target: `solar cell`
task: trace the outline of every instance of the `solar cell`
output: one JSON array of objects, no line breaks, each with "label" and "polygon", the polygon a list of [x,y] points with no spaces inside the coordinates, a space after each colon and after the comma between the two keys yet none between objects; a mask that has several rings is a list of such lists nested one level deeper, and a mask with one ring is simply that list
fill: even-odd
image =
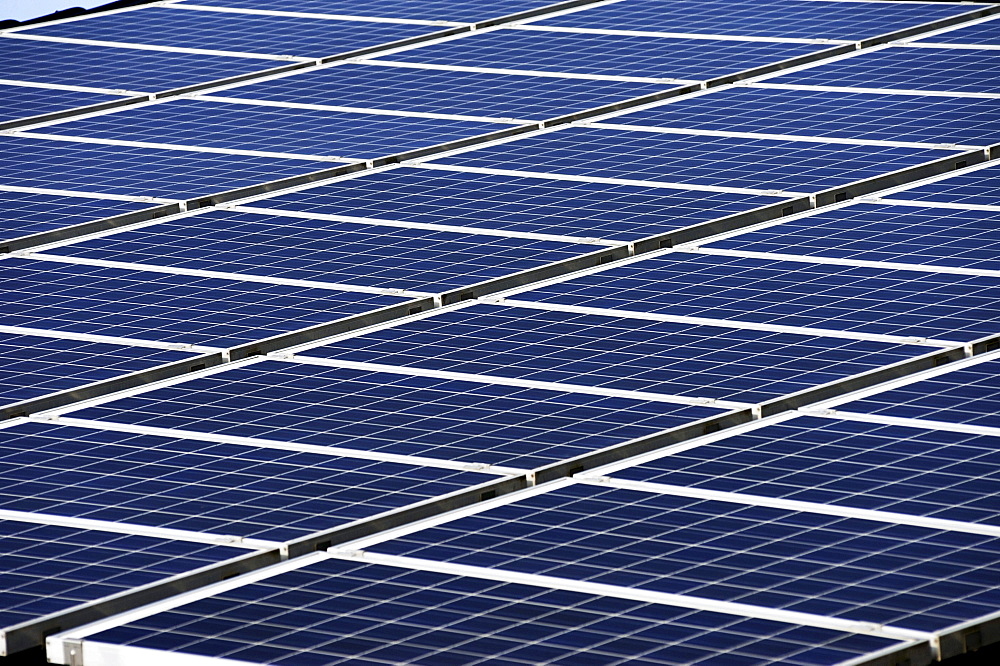
[{"label": "solar cell", "polygon": [[667,84],[616,81],[415,68],[347,63],[333,67],[304,71],[291,76],[230,88],[219,94],[232,97],[283,102],[350,106],[393,111],[458,114],[532,120],[541,120],[590,108],[602,103],[621,101],[668,89]]},{"label": "solar cell", "polygon": [[995,295],[998,278],[861,267],[813,264],[802,261],[784,261],[682,253],[669,253],[518,294],[515,298],[534,302],[726,319],[736,322],[741,321],[968,341],[997,332]]},{"label": "solar cell", "polygon": [[953,624],[995,612],[1000,591],[989,573],[1000,563],[1000,538],[847,518],[620,489],[575,485],[518,501],[367,548],[376,552],[694,596],[709,600],[739,602],[926,631],[941,630]]},{"label": "solar cell", "polygon": [[14,334],[0,332],[0,357],[4,358],[0,370],[0,404],[13,403],[154,367],[158,365],[190,358],[192,354],[187,352],[66,339]]},{"label": "solar cell", "polygon": [[3,216],[0,220],[0,240],[7,240],[31,234],[38,233],[139,210],[150,207],[152,203],[147,203],[23,192],[0,191],[0,207],[3,211]]},{"label": "solar cell", "polygon": [[662,78],[701,79],[716,77],[765,64],[815,52],[828,47],[823,45],[721,40],[702,38],[676,38],[502,29],[474,34],[465,38],[414,48],[386,56],[386,61],[501,68],[538,71]]},{"label": "solar cell", "polygon": [[[94,641],[172,651],[177,660],[188,654],[297,666],[366,661],[370,663],[429,663],[470,664],[499,659],[508,664],[613,663],[622,659],[637,664],[710,664],[725,660],[731,664],[760,664],[776,661],[797,666],[827,664],[893,644],[886,639],[648,603],[476,578],[331,559],[323,559],[231,592],[224,592],[94,635]],[[252,637],[244,629],[246,616],[259,618]]]},{"label": "solar cell", "polygon": [[861,52],[856,56],[768,79],[774,83],[838,86],[869,88],[998,93],[1000,88],[997,83],[1000,70],[1000,50],[917,47],[890,47],[876,52]]},{"label": "solar cell", "polygon": [[7,627],[59,611],[210,564],[215,564],[246,552],[241,549],[170,540],[0,519],[0,591],[0,627]]},{"label": "solar cell", "polygon": [[892,194],[887,198],[946,203],[962,205],[981,205],[1000,206],[1000,169],[995,167],[976,170],[961,174],[957,174],[935,182],[916,186]]},{"label": "solar cell", "polygon": [[751,251],[853,259],[994,270],[1000,267],[1000,211],[967,210],[911,206],[859,204],[802,217],[767,228],[746,232],[711,244],[707,247]]},{"label": "solar cell", "polygon": [[854,139],[985,145],[1000,141],[1000,99],[914,95],[838,92],[819,90],[793,90],[737,86],[614,117],[610,123],[704,130],[721,130]]},{"label": "solar cell", "polygon": [[927,352],[924,347],[765,332],[483,305],[475,305],[318,347],[302,353],[310,356],[574,384],[585,384],[620,389],[758,402]]},{"label": "solar cell", "polygon": [[445,291],[588,253],[598,249],[591,245],[487,236],[231,212],[212,212],[202,215],[178,218],[138,230],[123,232],[53,250],[53,254],[94,259],[144,263],[162,266],[395,289],[426,291]]},{"label": "solar cell", "polygon": [[617,130],[592,127],[570,127],[435,160],[443,164],[603,177],[624,178],[698,185],[710,185],[795,191],[826,189],[947,156],[949,151],[864,145],[860,146],[801,141],[698,136]]},{"label": "solar cell", "polygon": [[[15,136],[0,137],[0,185],[51,188],[83,192],[162,197],[196,197],[330,168],[332,162],[199,152],[194,150],[166,149],[53,140]],[[73,164],[73,170],[66,170],[67,164]]]},{"label": "solar cell", "polygon": [[[466,22],[483,21],[497,17],[546,6],[545,0],[493,0],[487,6],[478,0],[423,0],[419,3],[414,3],[410,0],[367,0],[362,8],[353,0],[282,0],[281,9],[287,11],[356,15],[363,10],[365,16],[404,19],[443,20]],[[212,6],[248,9],[274,10],[275,6],[272,0],[212,0]],[[201,2],[192,2],[188,4],[201,4]]]},{"label": "solar cell", "polygon": [[193,531],[285,541],[496,479],[492,475],[255,447],[44,424],[30,423],[0,430],[0,508]]},{"label": "solar cell", "polygon": [[115,100],[120,98],[113,95],[74,91],[58,90],[34,87],[0,84],[0,122],[30,117],[63,110]]},{"label": "solar cell", "polygon": [[1000,398],[1000,361],[988,361],[960,369],[844,404],[837,409],[847,412],[860,412],[894,417],[911,418],[1000,428],[1000,417],[997,413],[996,407]]},{"label": "solar cell", "polygon": [[75,38],[84,37],[92,40],[235,52],[319,58],[440,31],[441,27],[381,22],[347,21],[204,11],[179,11],[166,7],[153,6],[127,12],[93,16],[79,21],[33,27],[23,30],[23,34]]},{"label": "solar cell", "polygon": [[574,456],[720,413],[717,409],[593,395],[343,369],[273,361],[267,361],[79,411],[73,416],[212,433],[279,439],[287,441],[469,462],[531,467]]},{"label": "solar cell", "polygon": [[517,232],[559,234],[629,241],[681,227],[775,203],[777,198],[733,193],[660,188],[509,175],[408,168],[403,167],[378,172],[255,201],[253,207],[321,214],[334,214],[418,223],[450,225]]},{"label": "solar cell", "polygon": [[992,499],[1000,489],[1000,437],[801,416],[786,422],[749,431],[611,473],[615,478],[795,500],[836,506],[885,511],[1000,526],[1000,511]]},{"label": "solar cell", "polygon": [[4,308],[3,324],[69,332],[126,337],[184,344],[230,346],[376,309],[403,301],[400,297],[186,275],[175,275],[137,270],[11,258],[0,261],[3,288],[0,294]]},{"label": "solar cell", "polygon": [[980,45],[1000,45],[1000,25],[995,17],[986,21],[969,26],[961,27],[917,40],[919,42]]},{"label": "solar cell", "polygon": [[285,108],[181,99],[62,123],[39,129],[43,133],[98,139],[112,139],[241,150],[268,151],[309,156],[369,159],[504,129],[506,125],[466,121]]},{"label": "solar cell", "polygon": [[4,62],[4,79],[54,84],[66,84],[114,89],[122,88],[133,91],[154,92],[273,68],[280,63],[261,59],[145,50],[132,48],[14,39],[12,32],[7,39],[0,37],[0,61]]},{"label": "solar cell", "polygon": [[963,6],[925,3],[862,2],[804,1],[793,0],[761,2],[752,0],[677,0],[667,3],[656,0],[626,0],[622,2],[606,4],[534,22],[538,25],[566,26],[579,28],[647,30],[728,35],[859,40],[964,13],[971,9]]}]

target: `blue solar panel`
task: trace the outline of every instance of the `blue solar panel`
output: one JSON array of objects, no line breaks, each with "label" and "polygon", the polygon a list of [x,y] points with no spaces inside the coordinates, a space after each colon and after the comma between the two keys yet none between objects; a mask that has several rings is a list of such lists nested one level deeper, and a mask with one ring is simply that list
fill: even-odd
[{"label": "blue solar panel", "polygon": [[386,56],[387,61],[501,68],[540,71],[658,78],[707,79],[822,50],[824,45],[636,36],[503,29],[473,35],[465,38],[417,48]]},{"label": "blue solar panel", "polygon": [[855,146],[810,142],[701,136],[583,127],[571,127],[440,159],[440,163],[474,167],[510,169],[561,174],[637,179],[688,184],[790,190],[817,190],[829,188],[947,156],[950,151],[878,146]]},{"label": "blue solar panel", "polygon": [[[0,59],[4,64],[3,78],[24,81],[97,87],[112,89],[123,88],[134,91],[153,92],[273,68],[283,63],[271,60],[157,51],[19,39],[5,39],[0,36]],[[78,27],[79,36],[93,38]]]},{"label": "blue solar panel", "polygon": [[4,191],[0,190],[0,207],[3,211],[3,217],[0,221],[0,239],[11,239],[26,235],[38,233],[139,210],[149,207],[155,204],[80,197]]},{"label": "blue solar panel", "polygon": [[[837,662],[894,644],[886,639],[615,598],[473,578],[336,560],[320,560],[299,569],[95,634],[94,641],[286,666],[312,666],[353,663],[462,664],[501,662],[508,664],[608,664],[626,661],[631,664],[758,664],[778,662],[794,666],[815,666]],[[246,631],[246,617],[254,617],[253,636]]]},{"label": "blue solar panel", "polygon": [[255,437],[462,461],[532,467],[581,454],[720,413],[717,409],[543,390],[378,373],[267,361],[76,412],[73,416],[213,433]]},{"label": "blue solar panel", "polygon": [[139,371],[163,364],[191,358],[192,354],[179,351],[165,350],[35,336],[0,333],[0,357],[4,358],[0,370],[0,403],[6,404],[18,402]]},{"label": "blue solar panel", "polygon": [[401,302],[401,298],[369,294],[240,281],[10,258],[0,261],[0,273],[4,286],[0,298],[5,310],[4,323],[8,325],[181,343],[229,346],[333,320]]},{"label": "blue solar panel", "polygon": [[615,117],[609,123],[704,130],[721,130],[860,139],[941,143],[990,144],[1000,140],[1000,99],[996,99],[775,89],[747,87],[734,87]]},{"label": "blue solar panel", "polygon": [[956,5],[945,6],[928,3],[857,2],[809,1],[787,0],[783,1],[673,0],[667,4],[660,0],[628,0],[624,2],[607,4],[538,21],[538,25],[565,26],[583,28],[645,30],[713,34],[857,40],[890,32],[967,12],[973,8]]},{"label": "blue solar panel", "polygon": [[896,417],[926,419],[951,423],[960,423],[1000,428],[1000,417],[996,409],[1000,395],[1000,361],[989,361],[951,372],[841,405],[836,409],[853,412],[861,412]]},{"label": "blue solar panel", "polygon": [[210,194],[331,168],[335,165],[327,161],[220,154],[193,151],[98,144],[7,136],[0,138],[0,185],[39,187],[98,193],[166,197],[192,197]]},{"label": "blue solar panel", "polygon": [[804,417],[735,435],[612,473],[617,478],[834,505],[885,511],[1000,526],[1000,508],[994,500],[1000,489],[1000,437],[820,418]]},{"label": "blue solar panel", "polygon": [[151,526],[286,541],[495,479],[491,475],[254,447],[31,423],[0,430],[0,508]]},{"label": "blue solar panel", "polygon": [[1000,45],[1000,23],[995,18],[972,26],[963,27],[924,38],[918,41],[938,43],[982,45]]},{"label": "blue solar panel", "polygon": [[777,83],[895,89],[929,90],[959,92],[1000,92],[1000,51],[921,47],[895,47],[871,53],[862,53],[857,56],[779,76],[768,81]]},{"label": "blue solar panel", "polygon": [[887,198],[894,199],[914,200],[969,205],[987,205],[1000,206],[1000,168],[986,168],[962,174],[955,175],[939,181],[910,188],[891,195]]},{"label": "blue solar panel", "polygon": [[5,520],[0,520],[0,621],[0,627],[7,627],[92,601],[142,585],[155,582],[177,574],[245,554],[247,550],[146,537]]},{"label": "blue solar panel", "polygon": [[998,278],[808,263],[679,253],[649,259],[555,284],[517,295],[516,299],[563,304],[795,326],[806,326],[871,333],[968,340],[999,332],[996,316]]},{"label": "blue solar panel", "polygon": [[63,110],[115,100],[120,98],[112,95],[0,84],[0,122],[30,117]]},{"label": "blue solar panel", "polygon": [[128,231],[61,248],[52,253],[99,259],[147,263],[156,265],[409,290],[438,291],[453,289],[596,251],[593,245],[509,238],[241,213],[216,212],[181,218],[133,231]]},{"label": "blue solar panel", "polygon": [[592,486],[570,486],[366,548],[373,551],[578,580],[764,606],[931,631],[996,611],[1000,598],[994,575],[1000,560],[1000,538],[848,518]]},{"label": "blue solar panel", "polygon": [[228,89],[217,93],[222,96],[286,102],[349,106],[396,111],[409,111],[540,120],[591,108],[598,104],[624,100],[666,90],[668,85],[662,84],[503,74],[355,64],[345,64],[324,69],[304,71],[295,75]]},{"label": "blue solar panel", "polygon": [[476,122],[282,108],[191,100],[175,100],[114,113],[66,122],[39,130],[46,133],[93,138],[139,141],[230,149],[269,151],[319,156],[337,156],[355,159],[368,159],[504,129],[506,125]]},{"label": "blue solar panel", "polygon": [[450,225],[518,232],[560,234],[628,241],[775,203],[779,198],[727,193],[634,186],[412,168],[403,167],[336,182],[253,202],[254,207],[303,212],[346,215],[409,222]]},{"label": "blue solar panel", "polygon": [[574,384],[758,402],[927,352],[927,348],[785,334],[503,307],[478,305],[340,341],[302,353],[310,356]]},{"label": "blue solar panel", "polygon": [[[368,0],[361,6],[353,0],[281,0],[281,10],[288,11],[410,19],[460,21],[466,22],[481,21],[535,8],[546,6],[546,0],[493,0],[486,5],[479,0],[422,0],[418,3],[408,0]],[[271,10],[275,8],[274,0],[212,0],[212,6]]]},{"label": "blue solar panel", "polygon": [[441,31],[438,26],[302,18],[205,11],[181,11],[164,7],[148,7],[135,11],[95,16],[79,21],[29,28],[23,33],[61,37],[83,37],[94,40],[275,55],[289,55],[318,58]]},{"label": "blue solar panel", "polygon": [[901,262],[965,268],[996,269],[1000,266],[1000,211],[965,210],[903,206],[861,204],[824,212],[790,221],[771,227],[745,233],[706,245],[712,248],[843,258],[871,261]]}]

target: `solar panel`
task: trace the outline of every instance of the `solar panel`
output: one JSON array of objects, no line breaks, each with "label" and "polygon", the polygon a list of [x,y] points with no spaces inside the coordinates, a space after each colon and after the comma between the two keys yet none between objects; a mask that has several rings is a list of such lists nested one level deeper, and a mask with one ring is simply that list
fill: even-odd
[{"label": "solar panel", "polygon": [[15,27],[0,34],[0,56],[11,63],[0,80],[0,206],[0,655],[73,666],[393,664],[928,665],[990,645],[1000,634],[997,379],[1000,354],[994,145],[998,132],[994,4],[815,0],[664,2],[645,0],[354,1],[170,0]]}]

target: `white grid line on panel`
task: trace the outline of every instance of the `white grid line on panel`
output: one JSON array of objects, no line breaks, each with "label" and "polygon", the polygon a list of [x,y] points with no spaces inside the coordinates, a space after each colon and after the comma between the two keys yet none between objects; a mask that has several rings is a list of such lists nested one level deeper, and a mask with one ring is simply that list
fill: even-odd
[{"label": "white grid line on panel", "polygon": [[898,199],[892,198],[883,198],[879,196],[873,196],[871,197],[862,197],[856,200],[860,203],[880,205],[907,206],[925,208],[934,208],[952,210],[971,210],[993,212],[1000,212],[1000,205],[988,205],[942,202]]},{"label": "white grid line on panel", "polygon": [[361,15],[349,15],[257,9],[188,4],[170,4],[165,6],[174,9],[181,9],[214,12],[297,18],[371,22],[397,24],[455,27],[465,26],[470,24],[451,21],[376,17]]},{"label": "white grid line on panel", "polygon": [[996,51],[1000,50],[1000,45],[982,44],[968,44],[946,43],[924,42],[903,42],[901,43],[894,43],[894,46],[906,48],[931,48],[959,50],[986,51],[992,50]]},{"label": "white grid line on panel", "polygon": [[598,595],[748,617],[764,619],[798,625],[818,627],[839,631],[888,637],[903,640],[931,640],[932,634],[894,626],[849,620],[792,611],[779,610],[746,604],[718,601],[712,599],[572,580],[548,576],[443,562],[339,548],[326,551],[331,557],[462,576]]},{"label": "white grid line on panel", "polygon": [[[920,345],[934,347],[952,348],[964,346],[962,342],[923,338],[862,333],[829,329],[776,325],[730,320],[671,315],[645,312],[576,306],[518,300],[501,296],[479,298],[481,302],[552,311],[560,311],[578,314],[591,314],[600,316],[629,318],[749,330],[872,341],[894,344]],[[529,287],[520,287],[510,293],[518,293],[563,281],[555,279],[551,281],[537,283]],[[571,277],[579,277],[586,272],[573,273]],[[648,258],[649,255],[637,255],[641,258]]]},{"label": "white grid line on panel", "polygon": [[[359,64],[404,67],[419,69],[431,69],[447,71],[457,71],[504,74],[592,80],[649,83],[680,84],[694,84],[700,81],[687,79],[640,77],[544,71],[534,70],[493,68],[455,65],[442,65],[422,63],[414,63],[386,60],[369,60],[365,58],[358,58],[345,61]],[[386,51],[386,55],[403,50],[399,49],[392,51]],[[436,42],[427,42],[420,46],[425,46]]]},{"label": "white grid line on panel", "polygon": [[[543,172],[526,171],[439,164],[422,160],[413,160],[403,163],[407,166],[439,170],[518,177],[537,178],[575,182],[595,183],[668,189],[770,196],[778,198],[797,198],[809,196],[809,193],[707,185],[684,183],[672,183],[668,182],[572,175]],[[436,159],[446,155],[436,155],[425,160]],[[475,148],[485,147],[493,144],[484,144]]]},{"label": "white grid line on panel", "polygon": [[316,59],[289,55],[278,55],[207,49],[154,45],[138,43],[83,39],[81,38],[57,37],[44,35],[16,33],[0,35],[2,37],[41,41],[129,49],[192,54],[214,56],[234,57],[264,60],[302,62],[312,62]]},{"label": "white grid line on panel", "polygon": [[564,236],[560,235],[487,229],[476,227],[398,221],[383,219],[271,209],[239,205],[231,206],[222,205],[216,209],[303,219],[326,220],[398,228],[406,228],[511,238],[569,243],[589,244],[618,247],[622,242],[589,237]]},{"label": "white grid line on panel", "polygon": [[0,509],[0,520],[8,520],[73,528],[161,538],[165,539],[227,546],[255,550],[268,550],[277,548],[281,545],[276,542],[246,538],[234,535],[223,535],[133,524],[47,514]]},{"label": "white grid line on panel", "polygon": [[550,382],[457,372],[425,369],[409,366],[397,366],[295,355],[284,352],[268,354],[269,358],[282,361],[356,370],[480,383],[570,393],[576,393],[646,401],[699,406],[713,406],[725,409],[743,409],[749,407],[749,403],[743,403],[718,399],[681,396],[649,392],[620,390],[584,385]]},{"label": "white grid line on panel", "polygon": [[169,343],[156,341],[91,334],[35,328],[0,325],[0,333],[44,337],[100,343],[168,350],[187,351],[204,354],[218,352],[221,348],[180,343]]},{"label": "white grid line on panel", "polygon": [[[429,293],[401,290],[396,289],[292,279],[239,273],[233,273],[136,263],[112,261],[68,256],[40,254],[32,252],[14,252],[11,256],[42,261],[51,261],[72,264],[86,265],[170,274],[270,284],[278,284],[298,287],[324,289],[360,293],[386,295],[415,298],[423,298],[433,295]],[[82,239],[72,239],[77,242]]]},{"label": "white grid line on panel", "polygon": [[327,456],[403,464],[421,467],[431,467],[458,471],[479,472],[504,476],[519,476],[525,474],[527,470],[480,463],[453,462],[448,460],[386,453],[332,446],[313,445],[260,438],[234,436],[131,424],[65,417],[37,418],[29,416],[27,420],[91,429],[130,433],[177,439],[186,439],[249,447],[281,450]]},{"label": "white grid line on panel", "polygon": [[49,83],[13,80],[0,78],[0,85],[5,85],[64,91],[71,92],[79,92],[131,97],[145,96],[152,93],[120,89],[109,89],[83,86]]},{"label": "white grid line on panel", "polygon": [[897,193],[904,192],[925,185],[934,183],[952,178],[956,176],[969,174],[986,168],[995,167],[1000,163],[995,159],[983,162],[926,178],[909,182],[905,184],[893,187],[889,187],[879,191],[867,198],[879,197],[883,198]]},{"label": "white grid line on panel", "polygon": [[859,260],[844,258],[838,258],[789,254],[720,249],[695,246],[683,248],[682,252],[702,254],[760,259],[846,266],[875,268],[889,270],[902,270],[975,276],[994,277],[1000,277],[1000,270],[995,270],[951,267],[925,264],[917,264]]},{"label": "white grid line on panel", "polygon": [[[720,35],[704,33],[691,33],[611,29],[553,26],[517,25],[511,27],[515,29],[551,32],[649,37],[730,41],[778,43],[803,44],[828,44],[833,45],[852,44],[852,41],[820,38],[805,38],[771,37],[740,35]],[[545,20],[553,17],[545,15]]]},{"label": "white grid line on panel", "polygon": [[956,98],[971,98],[1000,99],[1000,93],[991,93],[952,91],[917,90],[861,87],[852,87],[798,84],[785,84],[750,81],[742,81],[733,85],[739,86],[789,90],[836,92],[851,93],[860,93],[890,94],[910,96],[930,96]]},{"label": "white grid line on panel", "polygon": [[900,426],[933,430],[939,430],[977,435],[986,435],[1000,437],[1000,428],[970,424],[955,423],[919,418],[894,417],[876,414],[870,414],[830,409],[819,409],[810,407],[797,410],[801,413],[808,416],[869,423]]},{"label": "white grid line on panel", "polygon": [[85,192],[80,191],[6,185],[0,185],[0,191],[72,197],[129,202],[169,204],[179,200],[145,196],[125,195]]},{"label": "white grid line on panel", "polygon": [[1000,538],[1000,527],[877,510],[872,510],[802,501],[782,499],[750,494],[708,490],[700,488],[621,479],[598,475],[593,472],[573,476],[578,482],[591,485],[709,500],[757,506],[808,513],[813,513],[919,527],[944,531],[954,531]]},{"label": "white grid line on panel", "polygon": [[938,144],[916,142],[842,138],[832,137],[815,137],[804,135],[790,135],[755,132],[742,132],[723,130],[700,130],[599,122],[581,121],[572,124],[576,126],[601,128],[613,130],[685,135],[773,140],[842,145],[860,145],[926,149],[944,149],[966,151],[983,149],[990,144],[976,145]]}]

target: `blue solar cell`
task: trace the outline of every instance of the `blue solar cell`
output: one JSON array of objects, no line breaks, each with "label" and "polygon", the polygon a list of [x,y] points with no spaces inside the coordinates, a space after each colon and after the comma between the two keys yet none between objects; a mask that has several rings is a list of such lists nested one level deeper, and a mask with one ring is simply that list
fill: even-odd
[{"label": "blue solar cell", "polygon": [[0,522],[0,628],[32,620],[138,586],[155,582],[177,574],[246,554],[247,550],[217,546],[6,520]]},{"label": "blue solar cell", "polygon": [[[485,5],[479,0],[422,0],[418,3],[408,0],[367,0],[362,7],[354,0],[282,0],[282,10],[289,11],[392,18],[470,22],[482,21],[552,4],[542,0],[494,0]],[[212,0],[212,6],[252,9],[274,9],[273,0]]]},{"label": "blue solar cell", "polygon": [[180,196],[192,197],[210,194],[331,168],[335,164],[325,161],[219,154],[182,150],[160,149],[7,136],[0,138],[0,185],[39,187],[97,193],[163,197]]},{"label": "blue solar cell", "polygon": [[841,138],[941,143],[990,144],[1000,139],[1000,99],[991,99],[898,94],[855,93],[746,87],[734,87],[619,116],[606,121],[610,123],[705,130],[723,130]]},{"label": "blue solar cell", "polygon": [[242,343],[372,310],[403,301],[397,297],[221,279],[11,258],[0,262],[3,285],[0,295],[6,325],[19,326],[170,342],[227,346]]},{"label": "blue solar cell", "polygon": [[980,45],[1000,45],[1000,22],[994,17],[989,20],[972,26],[962,27],[921,39],[916,41],[938,43]]},{"label": "blue solar cell", "polygon": [[959,174],[933,183],[920,185],[889,195],[888,199],[897,199],[927,201],[968,205],[987,205],[1000,206],[1000,168],[985,168],[963,174]]},{"label": "blue solar cell", "polygon": [[317,156],[337,156],[355,159],[369,159],[504,129],[507,125],[477,122],[282,108],[243,104],[180,99],[89,118],[73,120],[44,128],[45,133],[89,138],[127,140],[229,149],[268,151]]},{"label": "blue solar cell", "polygon": [[149,207],[155,204],[80,197],[4,191],[0,190],[0,207],[3,211],[3,216],[0,220],[0,240],[11,239],[135,211]]},{"label": "blue solar cell", "polygon": [[997,405],[1000,398],[1000,361],[989,361],[884,392],[839,406],[839,410],[908,418],[926,419],[951,423],[962,423],[1000,428],[1000,416],[997,412]]},{"label": "blue solar cell", "polygon": [[570,127],[439,159],[444,164],[578,175],[636,179],[687,184],[790,190],[821,190],[944,157],[954,151],[876,146],[854,146],[813,142],[697,136],[679,134],[616,130],[593,127]]},{"label": "blue solar cell", "polygon": [[539,120],[662,91],[669,87],[665,84],[598,80],[426,69],[349,64],[307,71],[290,76],[228,89],[218,93],[222,96],[286,102],[350,106],[395,111],[411,111]]},{"label": "blue solar cell", "polygon": [[255,275],[412,290],[445,291],[596,251],[593,245],[509,238],[242,213],[213,212],[203,215],[181,218],[133,231],[127,231],[52,251],[64,255]]},{"label": "blue solar cell", "polygon": [[1000,92],[1000,51],[988,50],[918,47],[891,47],[884,50],[862,53],[857,56],[779,76],[768,81],[776,83],[858,87],[871,88],[950,91],[955,92]]},{"label": "blue solar cell", "polygon": [[32,423],[0,430],[0,508],[169,528],[286,541],[495,479],[491,475],[210,442]]},{"label": "blue solar cell", "polygon": [[[112,89],[124,88],[132,91],[153,92],[274,68],[284,63],[263,59],[143,50],[139,49],[17,39],[0,37],[0,59],[4,64],[4,78],[23,81],[97,87]],[[85,30],[76,36],[89,37]]]},{"label": "blue solar cell", "polygon": [[995,584],[995,571],[1000,562],[1000,538],[848,518],[593,486],[570,486],[366,548],[372,551],[550,576],[792,610],[931,631],[995,612],[1000,593]]},{"label": "blue solar cell", "polygon": [[830,265],[697,254],[672,253],[547,286],[516,296],[521,300],[753,322],[967,341],[998,332],[997,309],[997,278],[874,268]]},{"label": "blue solar cell", "polygon": [[658,0],[626,0],[622,2],[594,7],[540,21],[536,24],[583,28],[643,30],[713,34],[858,40],[968,12],[970,8],[956,5],[944,6],[927,3],[909,3],[901,6],[891,2],[849,3],[811,0],[807,2],[792,0],[762,2],[753,0],[672,0],[668,4]]},{"label": "blue solar cell", "polygon": [[421,223],[450,225],[521,232],[558,234],[629,241],[778,202],[777,198],[727,193],[634,186],[411,168],[404,167],[370,174],[253,202],[255,207]]},{"label": "blue solar cell", "polygon": [[862,204],[820,213],[712,243],[706,247],[740,250],[874,261],[899,262],[965,268],[996,269],[1000,264],[1000,211],[967,210]]},{"label": "blue solar cell", "polygon": [[119,99],[113,95],[0,84],[0,122],[30,117]]},{"label": "blue solar cell", "polygon": [[1000,509],[994,499],[1000,491],[1000,437],[820,418],[801,417],[679,452],[611,474],[617,478],[875,510],[1000,526]]},{"label": "blue solar cell", "polygon": [[441,31],[439,26],[303,18],[206,11],[183,11],[166,7],[147,7],[135,11],[106,15],[96,15],[83,20],[29,28],[23,33],[52,36],[175,47],[195,48],[276,55],[289,55],[318,58]]},{"label": "blue solar cell", "polygon": [[0,333],[0,402],[5,404],[17,402],[154,367],[158,365],[190,358],[191,354],[179,351],[164,350],[34,336]]},{"label": "blue solar cell", "polygon": [[793,392],[927,352],[927,348],[785,334],[503,307],[477,305],[314,348],[302,354],[319,357],[535,380],[756,402]]},{"label": "blue solar cell", "polygon": [[825,45],[721,40],[706,38],[676,38],[556,32],[534,30],[502,29],[391,54],[385,57],[386,61],[486,67],[540,71],[661,78],[707,79],[829,48]]},{"label": "blue solar cell", "polygon": [[[95,641],[286,666],[314,666],[337,663],[408,663],[607,664],[625,661],[631,664],[758,664],[779,662],[795,666],[820,666],[893,645],[890,640],[609,597],[400,568],[334,560],[322,561],[93,635]],[[247,617],[255,618],[252,637],[246,630]]]},{"label": "blue solar cell", "polygon": [[368,372],[268,361],[76,412],[80,417],[218,433],[473,462],[531,467],[574,456],[720,413],[717,409],[466,382]]}]

